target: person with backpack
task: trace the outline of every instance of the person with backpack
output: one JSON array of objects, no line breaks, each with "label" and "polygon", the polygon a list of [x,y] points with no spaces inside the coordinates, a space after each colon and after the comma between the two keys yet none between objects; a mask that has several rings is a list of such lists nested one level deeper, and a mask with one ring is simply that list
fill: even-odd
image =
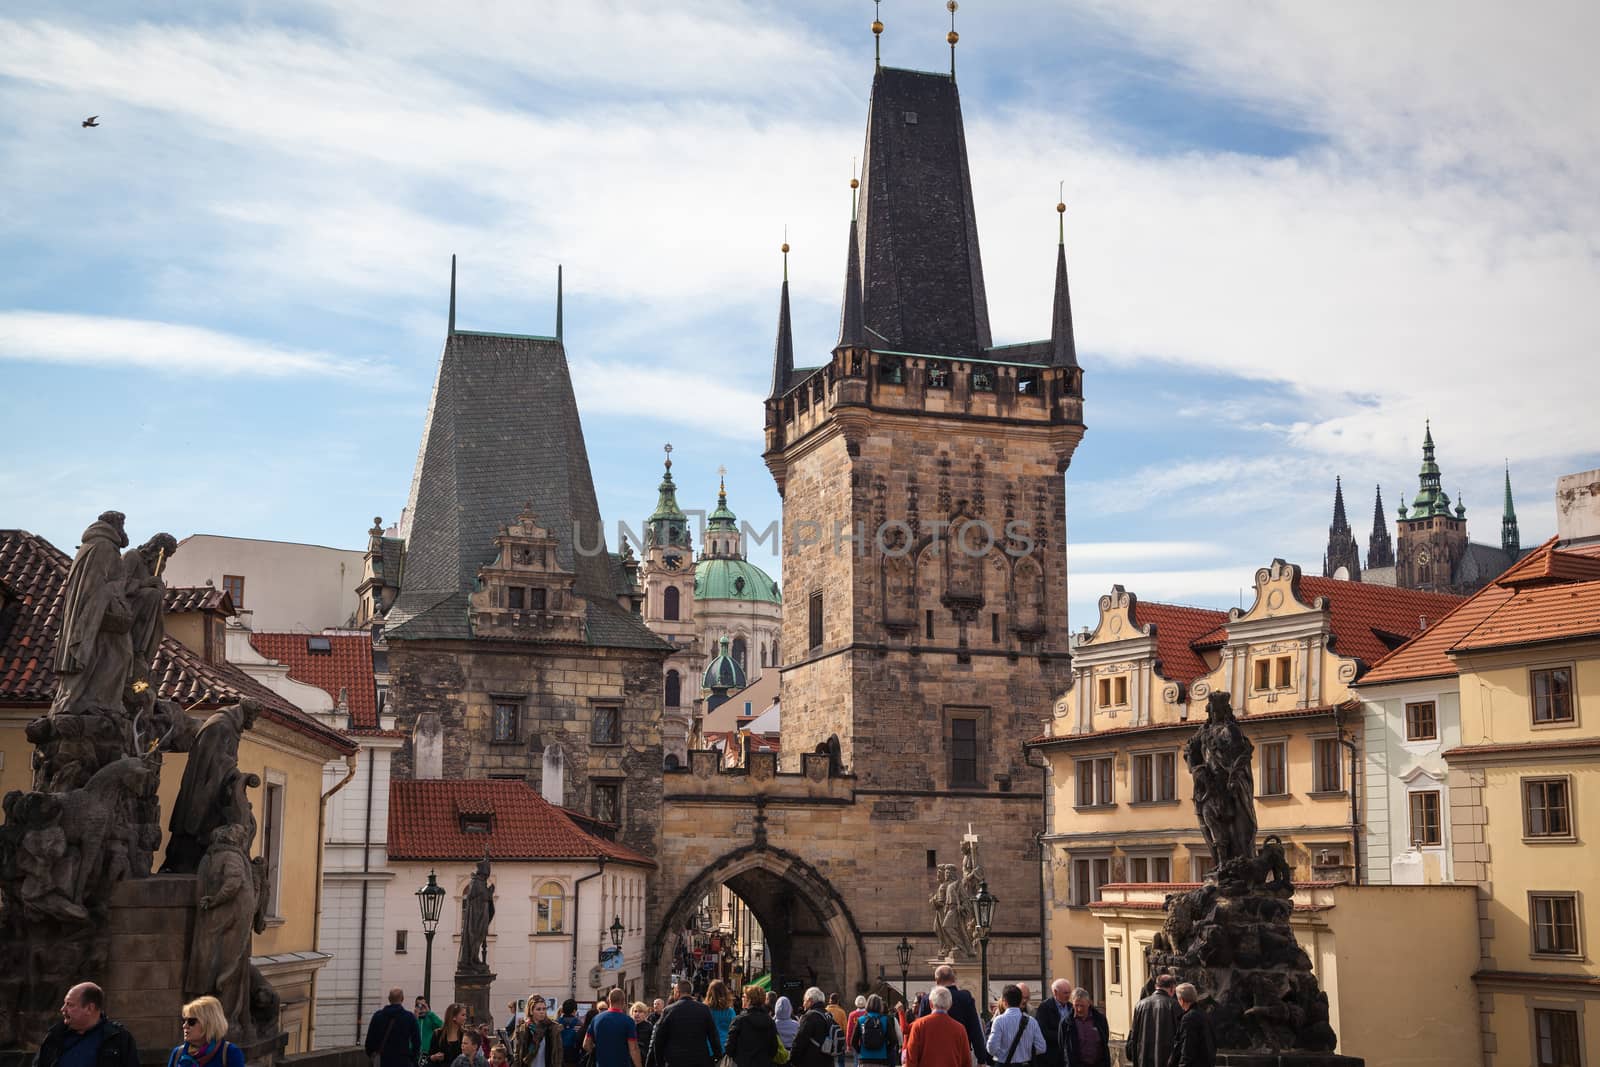
[{"label": "person with backpack", "polygon": [[576,1065],[580,1059],[583,1025],[578,1013],[576,999],[568,998],[562,1004],[557,1020],[560,1030],[562,1049],[562,1059],[565,1064]]},{"label": "person with backpack", "polygon": [[787,996],[779,996],[776,1001],[773,1015],[775,1027],[779,1038],[786,1050],[791,1049],[800,1024],[794,1017],[793,1004]]},{"label": "person with backpack", "polygon": [[791,1049],[791,1063],[798,1067],[833,1067],[844,1050],[844,1032],[826,1009],[827,999],[820,989],[812,987],[807,989],[803,997],[804,1012]]},{"label": "person with backpack", "polygon": [[866,998],[866,1007],[856,1021],[853,1033],[853,1045],[858,1061],[864,1066],[876,1064],[898,1065],[900,1061],[900,1042],[894,1017],[886,1013],[882,998],[875,994]]},{"label": "person with backpack", "polygon": [[1001,999],[1006,1008],[992,1022],[986,1048],[997,1067],[1025,1067],[1037,1056],[1047,1052],[1047,1045],[1037,1022],[1022,1010],[1023,992],[1016,983],[1004,986]]},{"label": "person with backpack", "polygon": [[420,1032],[415,1016],[403,1005],[404,995],[403,989],[394,986],[388,992],[386,1005],[371,1017],[365,1037],[364,1048],[373,1063],[373,1067],[411,1067],[417,1063],[420,1052]]},{"label": "person with backpack", "polygon": [[745,1011],[736,1017],[730,1026],[725,1051],[736,1067],[773,1067],[775,1061],[783,1050],[774,1022],[766,1007],[767,993],[760,986],[750,985],[744,989]]}]

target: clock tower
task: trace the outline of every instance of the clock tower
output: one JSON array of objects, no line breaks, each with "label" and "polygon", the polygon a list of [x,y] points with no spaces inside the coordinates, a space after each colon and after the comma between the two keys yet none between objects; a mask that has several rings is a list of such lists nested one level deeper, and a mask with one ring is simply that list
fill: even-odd
[{"label": "clock tower", "polygon": [[1419,491],[1409,512],[1403,503],[1399,509],[1397,524],[1398,534],[1396,583],[1399,587],[1445,593],[1461,593],[1455,580],[1457,568],[1467,553],[1466,509],[1458,502],[1452,511],[1450,496],[1443,490],[1440,469],[1435,459],[1435,448],[1430,425],[1425,430],[1422,466],[1419,475]]},{"label": "clock tower", "polygon": [[671,447],[668,443],[656,509],[646,521],[640,578],[644,593],[643,616],[650,629],[675,647],[663,666],[663,736],[664,758],[686,764],[694,699],[698,692],[699,668],[703,661],[694,614],[695,569],[687,517],[678,505],[671,469]]}]

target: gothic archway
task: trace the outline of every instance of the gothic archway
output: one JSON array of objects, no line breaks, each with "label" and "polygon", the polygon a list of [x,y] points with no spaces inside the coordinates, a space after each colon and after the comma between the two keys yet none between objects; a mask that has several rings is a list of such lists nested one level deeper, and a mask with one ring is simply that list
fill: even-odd
[{"label": "gothic archway", "polygon": [[857,924],[840,895],[820,872],[793,852],[768,846],[748,845],[728,853],[701,870],[679,892],[664,913],[651,942],[647,967],[652,989],[665,989],[673,968],[674,949],[683,932],[692,926],[700,902],[723,886],[732,891],[756,917],[765,936],[775,991],[788,979],[800,979],[828,990],[855,993],[866,980],[865,948]]}]

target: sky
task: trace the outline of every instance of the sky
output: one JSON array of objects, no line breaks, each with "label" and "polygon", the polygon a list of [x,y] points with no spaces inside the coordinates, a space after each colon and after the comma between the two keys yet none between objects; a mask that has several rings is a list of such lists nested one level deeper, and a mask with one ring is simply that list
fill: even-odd
[{"label": "sky", "polygon": [[[711,508],[722,465],[733,510],[759,530],[778,518],[780,502],[759,453],[786,233],[798,363],[821,363],[836,337],[852,170],[861,153],[873,61],[869,0],[494,3],[375,0],[123,4],[85,0],[0,10],[0,301],[0,391],[8,447],[0,472],[0,526],[23,526],[70,550],[99,510],[125,510],[131,535],[217,533],[362,548],[373,515],[392,523],[403,506],[445,330],[450,256],[458,255],[460,328],[552,334],[558,263],[564,267],[564,334],[604,518],[636,527],[653,506],[666,441],[685,507]],[[1424,420],[1430,420],[1447,492],[1465,501],[1472,539],[1498,544],[1503,473],[1509,464],[1524,546],[1554,533],[1554,479],[1600,465],[1593,413],[1600,366],[1600,149],[1590,43],[1600,38],[1600,5],[1448,2],[1318,4],[967,0],[956,57],[995,343],[1048,336],[1060,188],[1088,431],[1067,474],[1071,627],[1093,625],[1095,599],[1118,582],[1146,599],[1230,607],[1274,556],[1320,571],[1337,475],[1363,548],[1380,483],[1389,517],[1416,493]],[[941,0],[883,0],[885,65],[946,71],[949,14]],[[765,546],[752,558],[777,575],[781,563]]]}]

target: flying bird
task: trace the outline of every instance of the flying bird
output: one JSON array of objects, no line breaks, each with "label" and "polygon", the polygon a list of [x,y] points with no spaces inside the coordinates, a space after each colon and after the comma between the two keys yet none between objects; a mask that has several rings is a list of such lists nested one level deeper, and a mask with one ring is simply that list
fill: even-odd
[{"label": "flying bird", "polygon": [[81,124],[83,128],[93,128],[99,126],[98,120],[98,115],[93,115],[84,120]]}]

